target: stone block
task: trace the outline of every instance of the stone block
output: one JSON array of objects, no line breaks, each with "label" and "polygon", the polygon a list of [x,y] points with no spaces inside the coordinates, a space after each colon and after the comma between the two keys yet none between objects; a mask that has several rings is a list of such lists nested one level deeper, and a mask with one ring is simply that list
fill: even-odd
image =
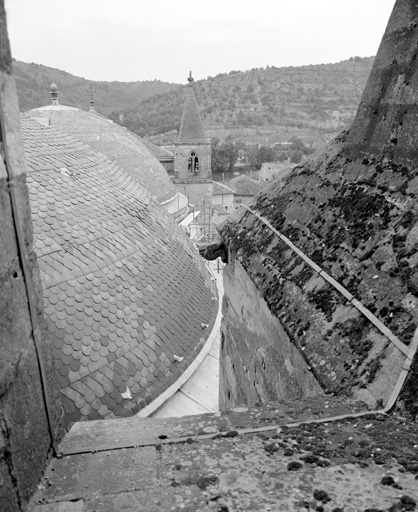
[{"label": "stone block", "polygon": [[[46,464],[47,456],[51,443],[42,393],[40,376],[33,342],[31,341],[28,348],[23,354],[18,368],[17,375],[9,390],[4,410],[4,418],[9,435],[8,441],[11,454],[11,462],[19,493],[23,501],[29,500],[41,477]],[[57,408],[61,404],[54,404]]]},{"label": "stone block", "polygon": [[0,510],[7,512],[18,512],[20,509],[18,502],[16,491],[13,484],[8,465],[5,459],[5,452],[6,448],[4,446],[0,446]]},{"label": "stone block", "polygon": [[[0,247],[0,279],[3,280],[5,275],[16,261],[18,255],[15,231],[12,219],[12,216],[7,176],[5,176],[0,178],[0,217],[2,221],[0,224],[0,238],[1,242]],[[0,173],[2,174],[6,172],[4,167],[3,160],[0,163]]]},{"label": "stone block", "polygon": [[44,500],[53,501],[57,498],[61,501],[79,499],[83,497],[93,497],[99,494],[109,494],[137,490],[145,490],[157,483],[157,467],[156,450],[154,446],[88,454],[74,455],[55,460],[53,466],[48,469],[46,476],[51,484],[44,493]]},{"label": "stone block", "polygon": [[[145,510],[148,512],[155,512],[175,510],[195,511],[207,509],[207,499],[197,487],[191,487],[186,490],[160,484],[159,485],[143,491],[133,491],[114,495],[98,496],[89,501],[84,505],[83,512],[112,512],[118,510],[122,510],[125,512],[136,512],[139,510]],[[45,512],[42,510],[37,510],[34,512]],[[57,512],[61,512],[58,508]]]},{"label": "stone block", "polygon": [[29,315],[27,298],[25,284],[21,270],[16,262],[14,266],[10,268],[7,277],[1,282],[0,309],[1,313],[0,320],[0,344],[2,357],[0,359],[0,395],[4,393],[14,378],[15,370],[15,366],[20,357],[21,351],[26,349],[26,345],[29,341],[32,326]]},{"label": "stone block", "polygon": [[280,321],[271,312],[267,304],[241,265],[236,262],[233,266],[229,265],[224,271],[225,300],[224,301],[222,330],[224,339],[221,345],[220,364],[220,405],[222,409],[244,403],[250,404],[259,401],[276,400],[282,398],[293,398],[322,393],[322,390],[299,351],[292,342]]},{"label": "stone block", "polygon": [[[43,504],[37,506],[36,505],[32,512],[86,512],[85,504],[84,500],[78,500],[74,502],[70,501],[66,501]],[[99,509],[94,509],[98,512]],[[112,509],[117,511],[117,508]]]}]

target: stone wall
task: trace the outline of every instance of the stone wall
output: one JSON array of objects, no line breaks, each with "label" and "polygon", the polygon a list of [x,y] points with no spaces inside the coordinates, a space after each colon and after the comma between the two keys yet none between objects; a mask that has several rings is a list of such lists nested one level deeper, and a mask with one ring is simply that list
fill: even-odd
[{"label": "stone wall", "polygon": [[[289,342],[300,353],[323,390],[338,394],[352,394],[374,407],[379,401],[386,403],[399,376],[405,357],[346,297],[333,287],[252,213],[240,209],[221,231],[230,248],[232,265],[242,267],[253,286],[242,292],[237,300],[256,303],[263,300],[271,315],[269,322],[277,322]],[[368,245],[359,245],[361,238],[356,226],[361,213],[353,200],[345,201],[353,220],[348,221],[336,204],[338,196],[350,193],[347,185],[342,183],[330,188],[319,179],[313,187],[314,176],[295,173],[284,189],[279,191],[277,185],[259,197],[253,208],[267,219],[309,257],[350,292],[406,343],[410,343],[416,324],[416,301],[408,289],[408,282],[402,282],[403,276],[396,274],[397,257],[387,258],[386,252],[398,240],[395,228],[402,219],[402,213],[392,206],[393,226],[374,226],[375,235]],[[358,190],[358,197],[365,201],[367,218],[383,220],[386,201],[381,203],[382,212],[370,208],[377,196],[369,189],[365,198]],[[283,370],[283,360],[269,361],[278,376]],[[376,259],[386,259],[387,269],[372,258],[364,258],[367,248]],[[255,352],[259,343],[254,333],[251,342],[249,337],[249,350]],[[226,309],[225,322],[231,324],[231,312]],[[274,341],[280,354],[283,349],[277,336]],[[235,283],[230,277],[232,268],[225,271],[225,279]],[[225,295],[229,300],[230,286],[225,283]],[[267,320],[260,316],[260,325],[266,325]],[[321,199],[329,205],[322,208]]]},{"label": "stone wall", "polygon": [[220,409],[227,409],[240,404],[251,404],[284,398],[296,398],[324,393],[313,375],[301,352],[294,345],[278,319],[273,315],[264,299],[239,262],[236,261],[224,268],[224,282],[225,292],[223,308],[222,338],[220,360]]},{"label": "stone wall", "polygon": [[[255,287],[251,294],[253,302],[262,296],[274,318],[278,320],[291,342],[303,356],[323,389],[334,394],[353,396],[376,408],[386,404],[397,382],[414,337],[418,335],[418,190],[417,113],[416,100],[418,96],[418,3],[412,0],[397,0],[381,45],[356,118],[350,131],[342,134],[307,162],[295,168],[288,177],[276,182],[252,202],[251,209],[273,226],[274,231],[253,213],[243,209],[236,212],[219,231],[231,252],[231,261],[242,266]],[[414,417],[418,415],[418,356],[416,354],[398,403]],[[289,241],[316,265],[315,270],[280,237]],[[255,335],[249,347],[255,354],[260,343]],[[320,272],[325,272],[338,286],[333,286]],[[397,337],[398,346],[389,340]],[[228,381],[233,394],[239,395]],[[277,375],[281,370],[281,362],[277,367]],[[229,362],[226,358],[223,366],[228,367]]]},{"label": "stone wall", "polygon": [[410,165],[418,160],[418,133],[416,129],[418,118],[417,92],[418,88],[418,68],[417,64],[418,48],[418,3],[413,0],[397,0],[380,46],[355,119],[345,147],[345,154],[351,158],[366,154],[366,158],[383,156],[399,165]]},{"label": "stone wall", "polygon": [[[35,489],[46,464],[52,443],[46,412],[44,390],[49,395],[52,437],[59,439],[59,420],[61,412],[60,401],[56,393],[57,388],[43,323],[42,300],[39,273],[32,245],[32,228],[25,174],[17,98],[11,71],[11,61],[5,22],[0,27],[2,44],[0,48],[1,122],[2,155],[0,165],[0,354],[0,511],[20,511]],[[45,381],[42,385],[37,352],[34,341],[34,330],[39,342],[39,349],[45,372]],[[5,20],[4,4],[0,1],[0,19]],[[29,297],[33,307],[31,316]],[[21,234],[19,242],[17,232]]]}]

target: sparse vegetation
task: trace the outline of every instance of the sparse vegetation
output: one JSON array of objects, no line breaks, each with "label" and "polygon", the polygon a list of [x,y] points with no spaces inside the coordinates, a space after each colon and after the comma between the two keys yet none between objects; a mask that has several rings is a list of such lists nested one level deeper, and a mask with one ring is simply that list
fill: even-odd
[{"label": "sparse vegetation", "polygon": [[20,110],[24,111],[49,104],[51,100],[49,93],[51,83],[55,83],[60,93],[60,103],[87,110],[89,106],[91,85],[93,89],[96,110],[106,116],[110,116],[119,122],[119,114],[140,101],[152,96],[178,88],[178,85],[162,82],[158,80],[137,82],[97,82],[73,75],[61,70],[33,63],[25,63],[14,60],[13,65],[14,76],[16,81]]},{"label": "sparse vegetation", "polygon": [[[354,116],[374,59],[357,57],[335,64],[279,68],[272,66],[245,71],[233,71],[195,82],[195,91],[202,118],[210,136],[215,134],[223,143],[230,134],[234,141],[244,140],[267,145],[287,141],[294,135],[305,142],[310,141],[320,144],[331,138],[350,124]],[[14,68],[21,110],[38,107],[49,103],[49,86],[53,81],[59,86],[61,103],[87,109],[89,104],[91,83],[95,92],[96,110],[118,122],[123,118],[123,125],[142,136],[154,136],[166,134],[161,142],[168,143],[175,138],[180,121],[184,99],[184,87],[155,80],[144,82],[93,82],[59,70],[36,64],[28,64],[14,61]],[[295,148],[290,160],[296,164],[302,159],[303,152]],[[286,158],[284,153],[279,158]]]},{"label": "sparse vegetation", "polygon": [[[353,118],[373,62],[373,57],[362,59],[358,58],[333,64],[310,66],[278,68],[274,67],[260,68],[244,72],[232,72],[196,82],[195,91],[202,118],[207,128],[222,127],[232,134],[238,129],[259,128],[260,142],[265,132],[274,134],[277,130],[285,128],[290,135],[299,131],[322,137],[326,134],[330,134],[329,138],[349,125]],[[183,92],[181,87],[177,89],[142,101],[123,112],[129,129],[143,130],[149,135],[158,135],[177,125],[181,118],[176,109],[183,104]]]}]

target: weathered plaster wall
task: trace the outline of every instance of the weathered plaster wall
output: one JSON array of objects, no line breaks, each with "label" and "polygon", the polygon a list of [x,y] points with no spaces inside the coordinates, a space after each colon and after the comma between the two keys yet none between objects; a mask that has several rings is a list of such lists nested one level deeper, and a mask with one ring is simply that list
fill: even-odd
[{"label": "weathered plaster wall", "polygon": [[220,378],[220,408],[228,409],[238,404],[250,404],[283,398],[295,398],[323,394],[322,390],[302,356],[290,339],[277,317],[273,316],[266,302],[239,262],[224,267],[224,278],[225,296],[223,304],[223,313]]},{"label": "weathered plaster wall", "polygon": [[[37,358],[35,351],[31,318],[29,313],[27,283],[32,289],[31,295],[35,305],[40,327],[42,344],[41,350],[46,372],[46,382],[52,406],[52,419],[55,437],[59,437],[60,402],[54,390],[58,389],[55,383],[54,372],[47,344],[42,317],[42,299],[38,268],[32,245],[32,229],[20,131],[19,115],[16,92],[11,74],[11,62],[5,23],[0,26],[2,44],[0,48],[0,85],[2,158],[0,160],[0,354],[0,511],[20,511],[34,490],[45,467],[51,444]],[[16,228],[17,222],[22,232],[24,245],[22,253],[17,243]],[[16,196],[18,208],[18,219],[12,210],[11,195],[12,186]],[[28,274],[25,279],[22,269],[22,258],[27,262]],[[0,1],[0,19],[5,20],[4,4]],[[4,147],[8,152],[8,162],[4,161]]]}]

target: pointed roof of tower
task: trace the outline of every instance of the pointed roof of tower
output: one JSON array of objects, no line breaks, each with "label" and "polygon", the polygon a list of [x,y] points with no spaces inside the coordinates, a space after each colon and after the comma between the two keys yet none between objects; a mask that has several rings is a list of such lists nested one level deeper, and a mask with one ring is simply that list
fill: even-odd
[{"label": "pointed roof of tower", "polygon": [[189,83],[186,87],[186,100],[184,106],[177,142],[208,142],[199,113],[196,98],[194,93],[193,84],[194,80],[190,71],[188,81]]}]

